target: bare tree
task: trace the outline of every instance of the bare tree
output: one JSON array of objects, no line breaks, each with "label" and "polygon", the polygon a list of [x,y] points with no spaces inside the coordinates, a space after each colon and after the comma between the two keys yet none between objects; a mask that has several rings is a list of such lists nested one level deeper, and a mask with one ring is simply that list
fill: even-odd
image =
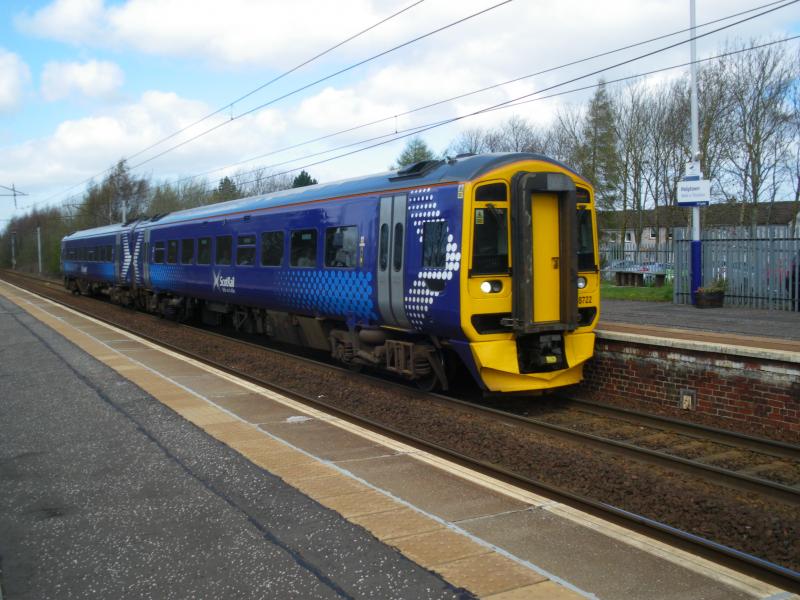
[{"label": "bare tree", "polygon": [[[739,224],[744,224],[747,204],[755,205],[762,199],[770,184],[770,176],[780,162],[785,144],[780,141],[788,139],[789,121],[786,99],[796,71],[788,60],[784,49],[779,46],[770,46],[741,53],[725,59],[731,96],[731,110],[729,123],[732,139],[726,154],[726,180],[727,194],[741,200]],[[757,212],[754,205],[751,211],[751,226],[755,226]]]}]

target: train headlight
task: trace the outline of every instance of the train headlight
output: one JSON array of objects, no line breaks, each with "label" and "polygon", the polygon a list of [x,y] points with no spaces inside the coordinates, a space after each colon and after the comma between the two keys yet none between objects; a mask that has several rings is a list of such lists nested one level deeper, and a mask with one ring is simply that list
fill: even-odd
[{"label": "train headlight", "polygon": [[483,281],[480,286],[481,291],[484,293],[498,293],[502,290],[503,286],[501,281],[497,280],[493,280],[489,281]]},{"label": "train headlight", "polygon": [[581,276],[580,275],[577,279],[577,285],[578,289],[583,289],[587,286],[587,281],[585,277]]}]

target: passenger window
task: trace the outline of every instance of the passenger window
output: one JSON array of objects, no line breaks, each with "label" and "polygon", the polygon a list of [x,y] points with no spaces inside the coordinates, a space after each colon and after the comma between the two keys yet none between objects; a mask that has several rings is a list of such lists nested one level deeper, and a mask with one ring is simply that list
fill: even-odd
[{"label": "passenger window", "polygon": [[291,232],[290,245],[290,265],[294,267],[316,267],[317,231],[314,229],[295,231]]},{"label": "passenger window", "polygon": [[508,246],[507,223],[507,208],[498,209],[491,205],[484,208],[476,208],[474,215],[474,228],[472,274],[503,274],[508,272]]},{"label": "passenger window", "polygon": [[209,265],[211,260],[211,237],[198,238],[197,261],[197,265]]},{"label": "passenger window", "polygon": [[154,242],[153,247],[153,263],[158,264],[164,263],[165,245],[163,241],[158,242]]},{"label": "passenger window", "polygon": [[255,264],[256,247],[255,249],[256,235],[243,235],[238,237],[237,242],[237,266],[251,266]]},{"label": "passenger window", "polygon": [[112,262],[113,262],[114,258],[113,245],[108,245],[110,246],[106,246],[107,254],[106,252],[107,259],[107,261]]},{"label": "passenger window", "polygon": [[283,258],[284,244],[284,231],[274,231],[261,233],[261,266],[280,266]]},{"label": "passenger window", "polygon": [[194,239],[185,239],[181,241],[181,264],[191,264],[194,256]]},{"label": "passenger window", "polygon": [[220,265],[230,265],[232,256],[232,236],[228,235],[216,237],[216,249],[215,264]]},{"label": "passenger window", "polygon": [[167,258],[166,262],[170,264],[176,264],[178,260],[178,240],[169,240],[167,243]]},{"label": "passenger window", "polygon": [[447,227],[445,221],[437,221],[423,223],[423,266],[433,268],[443,268],[446,266],[447,240]]},{"label": "passenger window", "polygon": [[325,251],[325,267],[352,268],[356,266],[358,247],[358,231],[356,226],[348,226],[330,228],[326,229]]},{"label": "passenger window", "polygon": [[393,268],[395,272],[400,271],[403,261],[402,257],[403,247],[403,225],[400,223],[395,224],[393,251]]},{"label": "passenger window", "polygon": [[380,271],[386,271],[388,264],[389,229],[388,224],[383,224],[380,230],[379,255]]},{"label": "passenger window", "polygon": [[481,202],[503,202],[507,201],[508,195],[507,187],[505,183],[493,183],[479,186],[475,193],[475,200]]}]

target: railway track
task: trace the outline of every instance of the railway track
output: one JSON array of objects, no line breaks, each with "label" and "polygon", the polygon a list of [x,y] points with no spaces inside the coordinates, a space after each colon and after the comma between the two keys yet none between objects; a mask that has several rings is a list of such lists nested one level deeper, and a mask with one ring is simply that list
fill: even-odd
[{"label": "railway track", "polygon": [[[719,452],[690,459],[674,454],[682,446],[663,443],[658,450],[639,445],[656,435],[677,436],[678,441],[687,439],[728,448],[727,452],[750,452],[763,456],[766,464],[784,463],[800,466],[800,447],[756,438],[616,408],[565,400],[568,409],[587,417],[569,422],[562,417],[524,415],[439,394],[425,393],[394,382],[362,373],[358,374],[306,357],[301,357],[248,341],[235,339],[238,344],[347,372],[350,377],[368,378],[371,384],[415,394],[449,409],[493,418],[506,424],[512,431],[524,429],[674,470],[740,490],[757,493],[794,506],[800,505],[800,486],[776,481],[747,470],[729,469],[710,463]],[[70,307],[92,317],[218,369],[285,395],[421,449],[444,457],[483,473],[643,532],[789,590],[800,591],[800,573],[788,568],[666,524],[520,474],[498,465],[468,455],[342,408],[321,398],[309,396],[248,374],[196,352],[188,351],[110,320]],[[586,423],[596,423],[599,418],[617,423],[605,428],[607,435],[584,431]],[[57,296],[65,292],[58,284],[34,278],[35,283],[54,292],[48,299],[61,303]],[[622,436],[613,432],[632,427],[640,429],[640,435]],[[222,338],[230,343],[231,337],[201,329],[204,335]],[[16,273],[9,277],[19,280],[23,278]]]}]

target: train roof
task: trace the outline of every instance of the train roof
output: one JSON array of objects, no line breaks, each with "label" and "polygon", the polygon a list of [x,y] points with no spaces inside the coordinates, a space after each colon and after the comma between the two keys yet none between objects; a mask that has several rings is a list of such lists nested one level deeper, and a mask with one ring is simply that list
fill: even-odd
[{"label": "train roof", "polygon": [[130,227],[130,223],[126,224],[119,223],[110,225],[102,226],[90,229],[77,231],[69,234],[62,239],[64,240],[75,240],[92,238],[115,234],[126,230]]},{"label": "train roof", "polygon": [[[536,160],[550,162],[578,175],[573,169],[545,155],[534,153],[493,153],[477,155],[464,155],[451,159],[436,161],[424,161],[401,170],[280,191],[264,195],[250,197],[173,212],[144,221],[145,226],[157,226],[195,219],[211,219],[238,212],[245,212],[333,198],[361,195],[373,193],[379,194],[398,190],[474,180],[484,174],[512,163],[527,160]],[[119,224],[74,233],[64,239],[78,239],[116,233],[125,230],[127,226]]]},{"label": "train roof", "polygon": [[374,193],[381,193],[413,187],[421,187],[472,180],[507,164],[524,160],[543,160],[560,166],[573,172],[569,167],[541,154],[529,153],[495,153],[489,154],[464,156],[454,159],[438,161],[429,161],[416,172],[392,171],[379,174],[292,189],[169,213],[155,221],[158,225],[178,222],[191,219],[217,218],[230,213],[272,208],[332,198],[352,196]]}]

